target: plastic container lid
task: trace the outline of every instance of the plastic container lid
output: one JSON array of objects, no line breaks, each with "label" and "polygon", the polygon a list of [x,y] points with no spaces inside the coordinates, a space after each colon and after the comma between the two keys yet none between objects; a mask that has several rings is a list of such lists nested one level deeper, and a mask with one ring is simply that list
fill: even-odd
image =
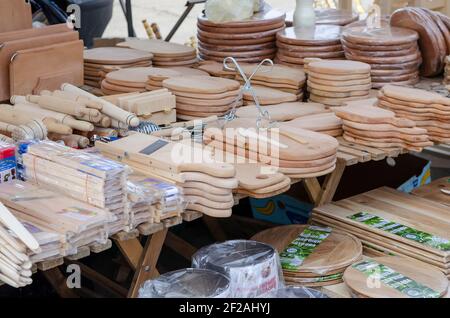
[{"label": "plastic container lid", "polygon": [[230,282],[228,277],[220,273],[205,269],[185,269],[167,273],[154,280],[145,281],[139,292],[139,298],[224,298],[229,296]]}]

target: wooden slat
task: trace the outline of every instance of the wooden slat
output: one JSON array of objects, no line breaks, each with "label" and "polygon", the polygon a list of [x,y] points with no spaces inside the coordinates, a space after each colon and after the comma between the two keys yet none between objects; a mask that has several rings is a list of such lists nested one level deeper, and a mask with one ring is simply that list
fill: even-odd
[{"label": "wooden slat", "polygon": [[108,239],[106,244],[98,244],[98,243],[90,245],[89,247],[91,252],[97,254],[105,251],[111,248],[112,246],[112,241]]},{"label": "wooden slat", "polygon": [[341,145],[339,148],[339,152],[341,152],[356,156],[358,158],[358,162],[362,163],[367,162],[371,160],[371,154],[365,151],[363,151],[349,147],[348,147]]},{"label": "wooden slat", "polygon": [[304,179],[304,185],[311,202],[317,202],[320,198],[321,192],[322,190],[320,184],[317,179],[318,178],[306,178],[308,179]]},{"label": "wooden slat", "polygon": [[345,161],[346,165],[346,166],[350,166],[354,165],[358,163],[358,159],[356,156],[348,154],[338,151],[337,156],[338,159],[343,160]]},{"label": "wooden slat", "polygon": [[203,214],[199,212],[195,211],[185,211],[182,215],[183,221],[187,222],[191,222],[195,220],[199,219],[203,217]]},{"label": "wooden slat", "polygon": [[76,254],[67,256],[66,259],[74,261],[77,260],[87,257],[90,255],[90,248],[87,246],[84,246],[77,248],[77,252]]},{"label": "wooden slat", "polygon": [[115,240],[125,241],[133,239],[139,236],[139,232],[136,228],[135,230],[128,232],[122,231],[114,235],[112,238]]},{"label": "wooden slat", "polygon": [[336,169],[330,174],[326,178],[323,186],[322,187],[323,191],[321,195],[320,199],[317,203],[317,207],[331,202],[332,201],[343,174],[346,167],[346,161],[338,160],[337,162]]},{"label": "wooden slat", "polygon": [[132,239],[124,241],[115,239],[114,241],[124,257],[127,262],[133,270],[137,270],[136,269],[143,250],[143,248],[141,244],[137,238]]},{"label": "wooden slat", "polygon": [[[79,298],[77,294],[73,290],[68,288],[67,285],[67,279],[62,273],[58,267],[55,267],[50,269],[44,270],[43,274],[47,280],[52,286],[61,298]],[[60,261],[63,261],[62,257]],[[59,265],[61,265],[65,262],[61,262],[63,263]]]},{"label": "wooden slat", "polygon": [[162,223],[145,223],[138,226],[138,230],[141,235],[148,236],[164,229],[164,224]]},{"label": "wooden slat", "polygon": [[47,271],[51,269],[55,268],[63,264],[64,263],[64,259],[61,257],[58,258],[49,260],[37,263],[37,268],[41,271]]},{"label": "wooden slat", "polygon": [[382,150],[375,148],[370,147],[349,142],[345,140],[341,137],[340,137],[338,138],[337,138],[340,144],[340,145],[367,152],[371,154],[371,159],[375,161],[379,161],[384,159],[385,157],[386,159],[386,153]]}]

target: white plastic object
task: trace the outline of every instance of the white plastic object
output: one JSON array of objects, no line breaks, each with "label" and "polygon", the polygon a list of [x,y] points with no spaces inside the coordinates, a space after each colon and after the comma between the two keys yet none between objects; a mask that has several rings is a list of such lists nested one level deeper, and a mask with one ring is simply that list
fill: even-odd
[{"label": "white plastic object", "polygon": [[255,7],[255,0],[207,0],[205,7],[205,12],[206,16],[210,21],[215,23],[232,22],[245,20],[253,16]]},{"label": "white plastic object", "polygon": [[316,22],[316,16],[314,8],[314,0],[296,0],[296,8],[294,12],[293,19],[293,26],[296,28],[311,28],[315,26]]}]

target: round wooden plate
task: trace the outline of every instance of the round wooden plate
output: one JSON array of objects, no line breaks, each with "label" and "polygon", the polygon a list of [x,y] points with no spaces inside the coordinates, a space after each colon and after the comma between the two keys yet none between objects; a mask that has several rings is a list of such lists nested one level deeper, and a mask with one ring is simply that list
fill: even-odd
[{"label": "round wooden plate", "polygon": [[203,31],[199,29],[198,31],[198,35],[203,37],[227,40],[238,40],[259,39],[268,37],[273,36],[278,32],[284,29],[284,27],[283,27],[281,28],[280,28],[263,32],[251,33],[244,34],[222,33],[212,33]]},{"label": "round wooden plate", "polygon": [[229,105],[233,103],[236,99],[238,95],[231,97],[217,100],[213,100],[209,99],[208,100],[202,99],[197,99],[178,96],[177,97],[176,99],[177,103],[184,104],[192,105],[205,106],[220,106]]},{"label": "round wooden plate", "polygon": [[340,40],[342,41],[342,45],[350,49],[353,49],[363,51],[378,51],[376,52],[383,51],[387,51],[389,52],[401,50],[408,50],[412,48],[418,48],[418,46],[417,41],[411,42],[412,43],[393,45],[369,45],[357,44],[349,41],[343,38]]},{"label": "round wooden plate", "polygon": [[443,36],[446,43],[447,51],[447,55],[449,55],[450,53],[450,31],[445,24],[435,12],[427,8],[421,7],[419,9],[429,16],[436,24],[441,32]]},{"label": "round wooden plate", "polygon": [[103,47],[101,48],[97,48],[86,50],[83,52],[84,57],[84,61],[88,63],[103,64],[110,64],[114,65],[121,64],[127,64],[134,63],[151,60],[153,58],[153,54],[133,49],[122,48],[112,47]]},{"label": "round wooden plate", "polygon": [[216,113],[222,113],[227,111],[231,109],[232,107],[231,105],[223,106],[205,106],[189,105],[178,103],[177,104],[176,108],[178,113],[179,112],[188,115],[192,113],[214,113],[210,115],[214,115]]},{"label": "round wooden plate", "polygon": [[[305,259],[304,262],[297,271],[285,271],[293,274],[297,273],[316,273],[321,276],[325,276],[337,269],[345,268],[361,258],[362,254],[362,246],[360,241],[352,235],[341,232],[336,230],[332,230],[331,235],[315,248],[314,252]],[[259,233],[252,237],[252,240],[262,242],[271,245],[280,253],[304,231],[309,226],[305,225],[287,225],[269,229]]]},{"label": "round wooden plate", "polygon": [[237,40],[228,40],[218,39],[214,37],[210,38],[211,37],[205,37],[198,34],[198,37],[199,43],[204,43],[212,45],[236,46],[244,46],[261,44],[274,43],[276,39],[276,37],[274,36],[270,36],[262,38],[253,39]]},{"label": "round wooden plate", "polygon": [[308,71],[311,71],[315,73],[335,75],[342,75],[365,74],[370,74],[371,66],[365,63],[354,61],[338,60],[340,61],[321,61],[310,63],[308,66]]},{"label": "round wooden plate", "polygon": [[260,50],[271,49],[275,48],[275,43],[271,42],[270,43],[244,46],[231,46],[211,45],[204,43],[199,44],[203,49],[219,52],[234,52],[232,53],[254,51]]},{"label": "round wooden plate", "polygon": [[102,87],[106,88],[104,89],[119,91],[126,93],[127,92],[134,92],[145,91],[145,85],[142,87],[136,87],[120,85],[116,85],[111,83],[109,83],[106,79],[102,81]]},{"label": "round wooden plate", "polygon": [[330,52],[343,51],[343,48],[341,44],[325,46],[320,46],[316,45],[310,46],[291,45],[283,43],[284,42],[277,41],[277,47],[286,51],[299,52]]},{"label": "round wooden plate", "polygon": [[407,69],[407,68],[399,70],[382,70],[372,69],[371,71],[371,75],[374,76],[398,76],[408,74],[410,74],[417,71],[418,69],[418,67],[414,67],[414,68]]},{"label": "round wooden plate", "polygon": [[338,26],[328,25],[316,25],[315,30],[296,28],[291,27],[277,33],[277,40],[284,43],[294,45],[336,45],[341,43],[340,38],[342,30],[342,27]]},{"label": "round wooden plate", "polygon": [[164,66],[168,67],[179,66],[190,66],[195,65],[198,61],[197,59],[193,59],[193,60],[182,61],[176,62],[156,62],[155,60],[154,65],[157,66]]},{"label": "round wooden plate", "polygon": [[234,97],[238,95],[240,91],[240,89],[238,90],[234,90],[228,91],[224,93],[215,94],[211,93],[212,94],[206,94],[202,93],[202,94],[191,92],[186,92],[176,91],[173,93],[177,96],[196,99],[209,100],[217,100],[232,97]]},{"label": "round wooden plate", "polygon": [[[238,57],[235,59],[239,62],[252,63],[258,63],[264,60],[265,59],[271,59],[275,56],[273,54],[271,55],[262,56],[256,57],[250,57],[248,58]],[[224,58],[206,55],[200,53],[199,56],[201,59],[206,60],[210,60],[218,62],[223,62]]]},{"label": "round wooden plate", "polygon": [[183,92],[205,94],[216,94],[225,93],[229,91],[234,91],[239,90],[240,86],[239,82],[232,80],[220,78],[203,76],[187,76],[185,77],[173,78],[165,80],[163,83],[163,86],[175,92]]},{"label": "round wooden plate", "polygon": [[417,8],[402,8],[401,10],[397,10],[391,17],[391,24],[400,27],[405,27],[417,31],[420,35],[419,43],[424,60],[421,69],[421,74],[425,76],[431,76],[438,75],[443,70],[444,62],[447,52],[446,42],[441,32],[433,19],[424,12],[419,10],[414,10]]},{"label": "round wooden plate", "polygon": [[354,60],[364,62],[370,64],[394,64],[405,63],[413,61],[416,61],[421,58],[421,54],[419,50],[414,53],[406,56],[394,57],[374,57],[362,56],[352,55],[349,51],[345,51],[345,56],[350,60]]},{"label": "round wooden plate", "polygon": [[[394,256],[383,257],[373,258],[373,260],[380,264],[387,266],[413,280],[430,288],[439,293],[441,297],[447,294],[449,282],[445,275],[435,268],[425,263],[409,258],[405,258]],[[347,269],[344,274],[344,281],[349,287],[357,293],[370,298],[405,298],[414,297],[414,290],[402,292],[390,287],[383,283],[379,284],[379,288],[370,288],[367,275],[350,266]],[[411,296],[408,296],[408,292],[411,292]]]},{"label": "round wooden plate", "polygon": [[[248,26],[241,28],[232,28],[233,34],[243,34],[263,32],[277,29],[285,27],[285,21],[281,21],[276,23],[272,24],[256,26]],[[198,29],[205,32],[214,33],[230,33],[230,27],[213,27],[203,24],[200,20],[197,25]]]},{"label": "round wooden plate", "polygon": [[394,27],[396,26],[370,30],[365,27],[359,27],[345,28],[342,33],[343,39],[349,42],[359,44],[372,46],[381,45],[396,45],[411,44],[419,39],[418,33],[413,30],[402,28]]},{"label": "round wooden plate", "polygon": [[372,81],[375,82],[381,82],[398,81],[396,82],[406,81],[417,78],[419,76],[419,72],[417,71],[407,74],[395,76],[372,76]]},{"label": "round wooden plate", "polygon": [[198,48],[200,53],[203,55],[208,56],[214,56],[218,57],[223,58],[231,56],[236,58],[240,57],[242,58],[253,57],[257,57],[275,54],[277,50],[276,48],[267,49],[254,51],[234,52],[229,52],[213,51],[206,49],[200,44]]},{"label": "round wooden plate", "polygon": [[122,47],[128,47],[134,49],[152,53],[156,57],[183,57],[195,55],[195,49],[191,47],[170,42],[166,42],[161,40],[155,40],[131,38],[123,42],[116,45]]},{"label": "round wooden plate", "polygon": [[[395,85],[404,86],[415,85],[419,83],[420,81],[420,77],[416,77],[418,78],[413,78],[407,81],[405,81],[395,82]],[[379,89],[390,83],[381,83],[374,82],[373,81],[372,86],[374,89]]]},{"label": "round wooden plate", "polygon": [[316,14],[316,24],[325,24],[345,26],[353,22],[358,21],[359,15],[351,10],[327,9],[319,9],[315,10]]},{"label": "round wooden plate", "polygon": [[196,58],[196,54],[189,56],[187,56],[182,58],[164,57],[153,58],[153,63],[164,62],[177,62],[188,61],[192,60]]},{"label": "round wooden plate", "polygon": [[340,75],[333,75],[327,74],[317,73],[309,69],[308,72],[308,77],[311,77],[324,80],[337,81],[359,80],[361,79],[362,80],[370,78],[370,73],[364,74],[360,74]]},{"label": "round wooden plate", "polygon": [[269,25],[277,23],[285,20],[286,16],[285,12],[280,11],[272,8],[270,5],[266,4],[263,10],[255,14],[251,18],[241,21],[221,23],[216,23],[209,21],[205,15],[201,15],[197,18],[200,24],[213,27],[241,28],[245,28],[247,26],[254,26]]},{"label": "round wooden plate", "polygon": [[344,51],[328,52],[296,52],[288,51],[281,49],[278,50],[278,55],[284,57],[287,61],[291,60],[293,61],[298,58],[302,59],[315,57],[316,58],[321,58],[325,59],[330,58],[342,58],[346,55],[344,55]]},{"label": "round wooden plate", "polygon": [[365,51],[353,49],[347,47],[346,46],[345,51],[350,53],[351,55],[358,56],[375,57],[398,57],[407,56],[415,53],[420,52],[417,46],[413,46],[409,49],[404,50],[388,51],[378,51],[374,50],[370,51]]},{"label": "round wooden plate", "polygon": [[403,63],[391,64],[380,64],[376,63],[372,64],[371,65],[372,70],[402,70],[409,69],[407,70],[414,69],[412,68],[418,69],[422,63],[422,57],[418,59],[413,61]]}]

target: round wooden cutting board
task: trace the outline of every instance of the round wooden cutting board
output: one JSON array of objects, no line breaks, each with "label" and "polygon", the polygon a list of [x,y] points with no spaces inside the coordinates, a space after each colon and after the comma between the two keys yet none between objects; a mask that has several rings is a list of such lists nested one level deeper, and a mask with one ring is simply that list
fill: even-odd
[{"label": "round wooden cutting board", "polygon": [[360,27],[345,28],[342,33],[342,36],[345,41],[356,44],[374,46],[380,45],[384,46],[389,45],[400,45],[409,44],[413,43],[419,39],[418,33],[413,30],[403,28],[393,27],[385,27],[385,28],[369,30],[366,26]]},{"label": "round wooden cutting board", "polygon": [[[393,256],[373,258],[378,264],[384,265],[405,276],[435,291],[442,297],[447,293],[449,282],[445,275],[437,269],[425,263],[413,259]],[[368,276],[364,273],[351,266],[345,271],[343,278],[346,284],[350,289],[363,296],[371,298],[408,298],[412,297],[416,294],[416,290],[407,290],[401,292],[381,282],[376,288],[370,288],[369,284],[370,280]]]},{"label": "round wooden cutting board", "polygon": [[316,25],[315,30],[298,28],[291,27],[277,33],[277,41],[287,44],[303,46],[325,45],[328,46],[341,44],[340,39],[342,31],[342,27],[338,26],[330,25]]},{"label": "round wooden cutting board", "polygon": [[153,58],[153,54],[146,52],[133,49],[122,48],[112,47],[105,47],[101,48],[97,48],[86,50],[84,52],[84,61],[89,63],[102,64],[110,64],[115,65],[135,63],[145,61],[151,60]]}]

